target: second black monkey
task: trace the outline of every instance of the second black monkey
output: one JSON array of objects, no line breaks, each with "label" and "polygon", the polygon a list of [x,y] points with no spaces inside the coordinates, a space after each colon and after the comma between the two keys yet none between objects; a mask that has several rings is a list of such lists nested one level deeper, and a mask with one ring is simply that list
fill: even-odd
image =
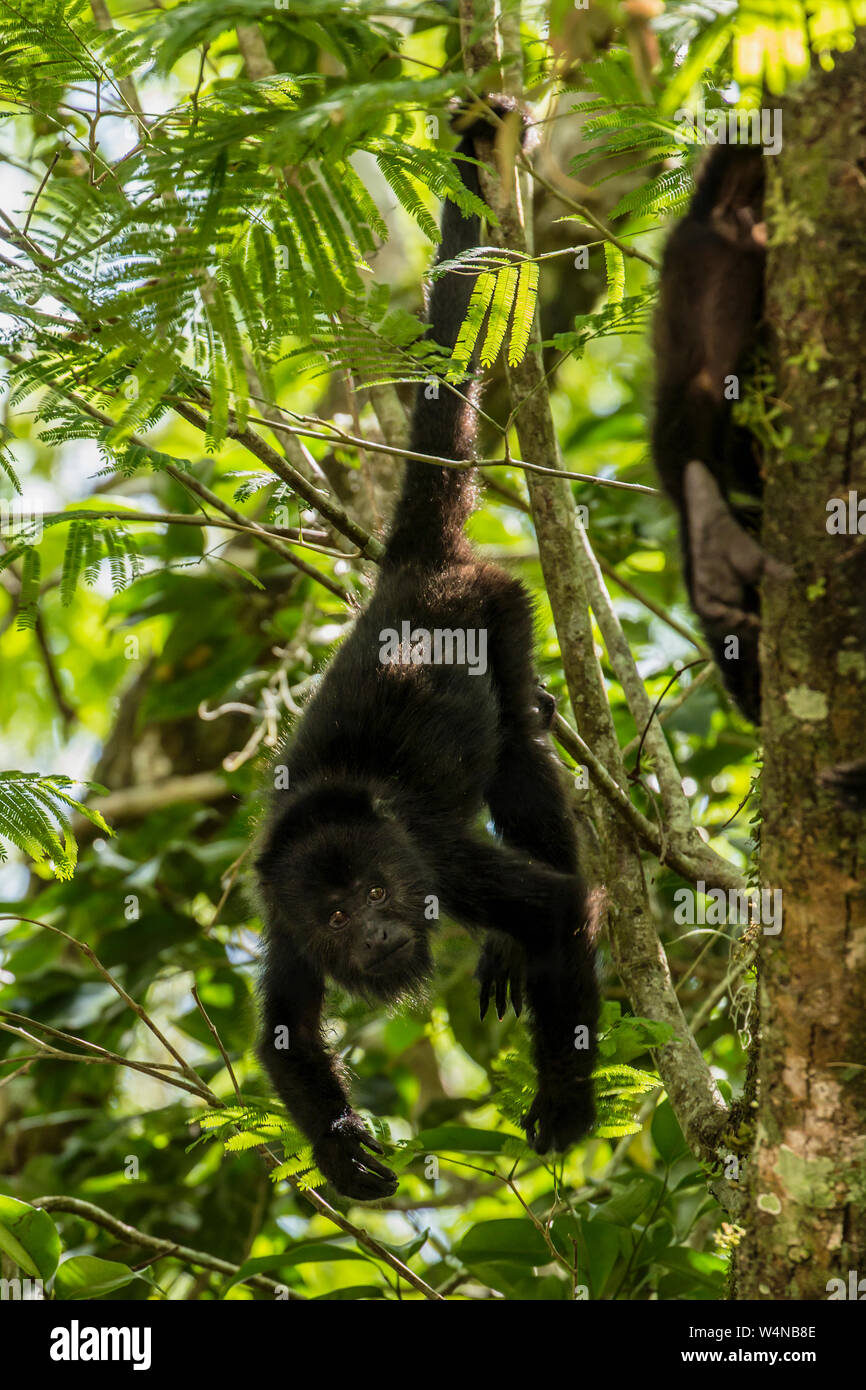
[{"label": "second black monkey", "polygon": [[[728,689],[743,713],[756,725],[761,721],[760,636],[760,582],[768,567],[777,564],[765,556],[758,543],[763,487],[757,441],[733,417],[744,370],[761,339],[767,238],[764,218],[765,158],[759,146],[720,145],[704,161],[689,210],[668,238],[663,260],[655,328],[657,386],[653,439],[654,460],[663,486],[679,510],[685,575],[692,602]],[[858,759],[823,772],[820,780],[853,808],[866,806],[866,760]],[[861,598],[856,623],[861,650],[866,651],[866,608]]]},{"label": "second black monkey", "polygon": [[664,251],[655,328],[657,389],[652,452],[662,484],[679,510],[685,575],[689,593],[727,687],[744,713],[755,723],[760,721],[759,636],[759,585],[765,561],[755,536],[759,524],[762,481],[754,438],[732,418],[742,371],[756,342],[762,313],[766,239],[763,211],[764,176],[761,150],[750,146],[718,146],[702,168],[688,214],[675,226]]}]

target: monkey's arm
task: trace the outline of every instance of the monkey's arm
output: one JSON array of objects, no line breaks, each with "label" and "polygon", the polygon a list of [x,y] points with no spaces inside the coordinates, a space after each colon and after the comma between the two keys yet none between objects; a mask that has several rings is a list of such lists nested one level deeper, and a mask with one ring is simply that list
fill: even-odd
[{"label": "monkey's arm", "polygon": [[526,960],[526,994],[531,1009],[534,1057],[538,1073],[538,1093],[523,1123],[529,1141],[539,1153],[565,1149],[589,1132],[594,1120],[592,1068],[595,1056],[599,1001],[594,965],[594,952],[587,923],[585,896],[578,876],[554,871],[508,848],[467,838],[450,844],[441,860],[441,893],[444,909],[460,922],[504,933],[522,945]]},{"label": "monkey's arm", "polygon": [[343,1195],[358,1200],[372,1200],[392,1195],[398,1184],[392,1172],[365,1151],[384,1152],[352,1108],[340,1075],[337,1059],[323,1044],[321,1015],[325,983],[283,938],[274,935],[269,942],[263,982],[264,1016],[259,1055],[289,1113],[312,1142],[315,1161],[320,1170]]}]

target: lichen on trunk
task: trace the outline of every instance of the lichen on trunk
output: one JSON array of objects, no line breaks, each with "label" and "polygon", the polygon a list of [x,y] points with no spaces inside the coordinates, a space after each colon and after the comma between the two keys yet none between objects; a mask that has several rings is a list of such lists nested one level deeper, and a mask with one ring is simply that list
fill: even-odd
[{"label": "lichen on trunk", "polygon": [[780,445],[767,459],[763,538],[767,551],[790,567],[790,574],[768,576],[764,588],[762,648],[764,770],[762,792],[761,871],[763,886],[782,891],[783,922],[780,934],[762,938],[760,980],[761,1033],[753,1150],[748,1169],[747,1231],[736,1257],[738,1298],[823,1299],[854,1270],[866,1275],[866,816],[844,809],[818,781],[822,769],[863,755],[866,744],[866,537],[827,529],[830,499],[866,498],[866,409],[863,402],[863,339],[866,326],[866,38],[859,45],[831,72],[817,73],[784,103],[782,152],[768,161],[770,245],[767,315],[772,331]]}]

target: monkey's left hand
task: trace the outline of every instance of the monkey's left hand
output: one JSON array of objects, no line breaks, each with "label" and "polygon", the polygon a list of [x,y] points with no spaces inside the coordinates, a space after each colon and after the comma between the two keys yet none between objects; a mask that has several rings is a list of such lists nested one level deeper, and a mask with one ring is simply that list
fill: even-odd
[{"label": "monkey's left hand", "polygon": [[392,1196],[398,1185],[398,1180],[391,1170],[371,1156],[371,1152],[380,1154],[384,1152],[382,1145],[370,1134],[360,1117],[352,1111],[331,1124],[326,1134],[313,1143],[313,1154],[317,1167],[342,1195],[358,1201],[371,1201]]},{"label": "monkey's left hand", "polygon": [[530,1109],[521,1121],[529,1144],[540,1155],[552,1150],[562,1153],[588,1134],[595,1121],[593,1082],[576,1079],[569,1083],[550,1084],[542,1079],[536,1096]]},{"label": "monkey's left hand", "polygon": [[484,1020],[493,993],[497,1015],[501,1022],[507,1010],[509,988],[515,1016],[520,1016],[523,1000],[522,996],[525,966],[524,950],[511,939],[498,933],[490,932],[485,937],[476,971],[476,977],[479,983],[480,1018]]}]

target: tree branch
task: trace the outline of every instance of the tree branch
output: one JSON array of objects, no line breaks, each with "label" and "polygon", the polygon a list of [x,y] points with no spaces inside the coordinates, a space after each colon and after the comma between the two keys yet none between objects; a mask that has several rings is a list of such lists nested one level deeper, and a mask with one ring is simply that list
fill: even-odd
[{"label": "tree branch", "polygon": [[[172,465],[165,465],[164,471],[183,487],[197,494],[201,499],[246,530],[254,532],[261,542],[277,553],[295,568],[326,588],[344,602],[351,603],[350,596],[329,577],[292,553],[283,541],[221,499],[190,473],[186,473]],[[70,388],[48,377],[42,377],[43,383],[64,396],[84,413],[107,428],[116,428],[116,422],[106,413]],[[149,451],[151,446],[140,436],[132,433],[129,438],[133,445]],[[5,356],[20,366],[26,360],[19,354],[7,351]],[[199,417],[195,422],[197,428],[206,429],[206,423]],[[280,463],[279,457],[270,449],[270,453]],[[261,441],[263,448],[269,448]]]},{"label": "tree branch", "polygon": [[554,717],[553,733],[557,741],[578,763],[585,764],[590,770],[594,783],[611,806],[635,832],[644,848],[693,884],[701,881],[710,886],[739,891],[746,888],[746,881],[736,867],[716,853],[697,835],[686,848],[674,837],[668,839],[631,801],[627,791],[617,783],[589,746],[560,714]]},{"label": "tree branch", "polygon": [[[46,1211],[68,1213],[99,1226],[120,1241],[149,1250],[160,1256],[174,1258],[192,1265],[230,1276],[236,1276],[241,1267],[216,1256],[167,1239],[162,1239],[141,1231],[88,1201],[65,1195],[49,1196],[32,1198],[31,1205]],[[264,1275],[254,1273],[241,1281],[271,1294],[279,1292],[292,1301],[306,1301],[303,1295],[291,1290]]]},{"label": "tree branch", "polygon": [[[702,1159],[713,1160],[728,1114],[717,1085],[691,1033],[673,987],[668,962],[653,923],[635,832],[602,798],[596,804],[604,879],[617,887],[610,900],[610,933],[615,962],[636,1013],[671,1024],[672,1040],[656,1052],[656,1060],[677,1117],[692,1151]],[[527,480],[545,579],[558,633],[566,678],[580,730],[613,782],[625,788],[626,774],[594,649],[588,614],[588,594],[597,599],[600,581],[566,480],[537,478],[530,474]],[[510,374],[515,420],[522,454],[559,461],[560,455],[541,358],[541,339],[536,316],[525,358]],[[492,234],[499,249],[529,254],[517,181],[507,202],[497,181],[481,170],[482,191],[500,219]],[[475,0],[460,0],[462,32],[475,32]],[[480,71],[477,55],[463,53],[471,76]],[[697,836],[690,824],[687,844]]]}]

